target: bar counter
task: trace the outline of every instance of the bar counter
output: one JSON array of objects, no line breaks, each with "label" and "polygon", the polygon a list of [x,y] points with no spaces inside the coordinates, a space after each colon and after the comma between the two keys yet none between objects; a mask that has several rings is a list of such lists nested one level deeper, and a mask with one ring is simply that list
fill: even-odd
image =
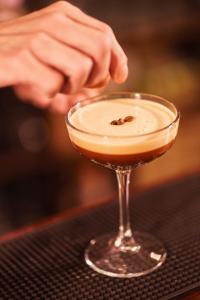
[{"label": "bar counter", "polygon": [[167,259],[162,267],[150,274],[139,278],[123,279],[107,277],[94,272],[86,265],[83,258],[84,250],[91,238],[113,230],[117,225],[118,210],[117,203],[114,199],[105,199],[104,204],[81,208],[77,208],[55,216],[47,220],[43,220],[39,223],[4,235],[0,239],[0,299],[67,299],[71,300],[86,299],[115,299],[136,299],[140,300],[147,299],[174,299],[195,300],[200,299],[200,211],[200,171],[144,191],[137,194],[131,204],[131,220],[134,228],[152,233],[163,241],[167,249],[168,254]]}]

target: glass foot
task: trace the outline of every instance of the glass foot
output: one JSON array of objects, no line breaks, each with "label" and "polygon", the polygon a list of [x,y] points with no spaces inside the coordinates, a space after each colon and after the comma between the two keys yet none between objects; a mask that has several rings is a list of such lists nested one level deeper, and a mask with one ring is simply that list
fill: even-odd
[{"label": "glass foot", "polygon": [[146,233],[134,232],[134,238],[137,244],[132,247],[127,247],[121,246],[119,247],[115,245],[116,235],[112,234],[109,234],[90,241],[90,244],[85,253],[85,259],[87,264],[94,270],[100,273],[108,276],[124,278],[136,277],[144,275],[149,273],[153,271],[162,265],[166,258],[166,251],[161,242],[152,236]]}]

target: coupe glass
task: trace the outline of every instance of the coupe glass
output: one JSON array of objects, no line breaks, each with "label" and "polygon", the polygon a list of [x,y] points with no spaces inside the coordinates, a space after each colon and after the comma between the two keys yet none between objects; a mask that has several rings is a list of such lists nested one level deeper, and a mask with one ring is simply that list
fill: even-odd
[{"label": "coupe glass", "polygon": [[[177,134],[180,115],[176,108],[171,102],[156,96],[146,94],[122,92],[98,96],[78,103],[70,109],[66,117],[66,123],[70,139],[73,145],[80,153],[88,158],[92,161],[115,171],[118,183],[119,205],[119,224],[118,233],[109,233],[91,240],[89,245],[85,252],[85,259],[87,264],[94,270],[107,276],[126,278],[142,276],[151,272],[161,266],[166,258],[166,251],[162,243],[156,238],[148,233],[142,232],[132,231],[129,214],[129,188],[131,171],[137,167],[158,157],[165,153],[173,144]],[[122,136],[118,135],[110,135],[94,133],[92,129],[88,130],[75,126],[71,121],[74,113],[79,113],[83,107],[93,105],[97,102],[107,100],[111,101],[118,99],[130,99],[134,106],[135,100],[140,101],[146,100],[160,104],[174,115],[172,119],[166,126],[144,134],[138,134]],[[121,155],[116,155],[112,153],[112,147],[120,141],[121,145]],[[153,147],[147,151],[133,150],[143,144],[145,140],[149,147]],[[128,144],[132,145],[133,153],[123,154],[123,146]],[[88,145],[92,145],[93,142],[99,147],[95,148],[100,150],[103,144],[104,152],[100,151],[92,151]],[[80,147],[80,141],[90,141],[87,143],[83,143]],[[80,118],[85,118],[82,114]],[[157,145],[155,148],[151,145]],[[84,123],[84,119],[80,121]]]}]

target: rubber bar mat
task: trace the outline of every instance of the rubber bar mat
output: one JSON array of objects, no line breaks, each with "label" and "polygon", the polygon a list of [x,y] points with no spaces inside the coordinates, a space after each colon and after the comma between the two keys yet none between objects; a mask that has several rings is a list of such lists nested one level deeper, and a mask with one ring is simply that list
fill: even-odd
[{"label": "rubber bar mat", "polygon": [[116,229],[118,213],[117,201],[100,207],[73,219],[61,221],[53,224],[44,226],[38,230],[0,244],[0,300],[11,299],[27,300],[31,299],[88,300],[130,300],[179,299],[179,295],[200,286],[200,176],[196,175],[175,183],[165,185],[139,195],[131,202],[131,220],[135,229],[148,231],[158,237],[164,242],[168,252],[167,260],[161,268],[148,275],[139,278],[125,279],[110,278],[93,272],[85,263],[83,257],[84,250],[90,239],[96,236]]}]

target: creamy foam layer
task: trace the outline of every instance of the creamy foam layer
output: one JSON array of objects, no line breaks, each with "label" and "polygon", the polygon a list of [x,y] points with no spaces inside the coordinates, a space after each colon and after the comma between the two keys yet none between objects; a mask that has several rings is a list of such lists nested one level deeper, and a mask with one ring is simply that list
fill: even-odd
[{"label": "creamy foam layer", "polygon": [[[171,142],[175,138],[177,131],[177,126],[172,127],[160,132],[149,135],[144,135],[168,126],[169,124],[173,122],[176,116],[173,112],[162,104],[147,100],[123,99],[114,99],[95,102],[80,108],[74,112],[70,119],[70,123],[76,128],[90,133],[88,134],[80,132],[68,126],[69,134],[73,143],[80,147],[93,152],[108,154],[135,154],[150,151],[163,146]],[[121,125],[110,125],[111,122],[120,118],[124,118],[127,116],[132,116],[135,118],[130,122],[126,122]],[[139,137],[132,137],[135,135],[143,135]]]}]

